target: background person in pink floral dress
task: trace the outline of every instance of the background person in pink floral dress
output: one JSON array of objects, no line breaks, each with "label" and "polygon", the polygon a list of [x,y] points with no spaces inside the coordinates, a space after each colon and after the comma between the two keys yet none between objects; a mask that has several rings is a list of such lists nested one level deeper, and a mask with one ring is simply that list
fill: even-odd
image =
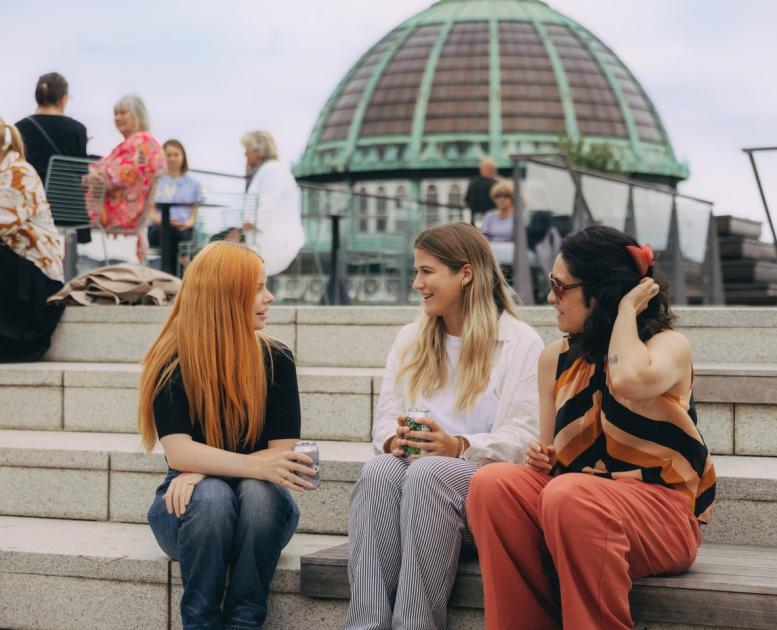
[{"label": "background person in pink floral dress", "polygon": [[[88,180],[87,205],[91,220],[107,230],[120,230],[126,232],[139,231],[144,219],[146,203],[157,176],[165,169],[164,153],[159,142],[149,131],[149,117],[143,101],[137,95],[129,95],[120,99],[114,107],[114,120],[117,129],[125,139],[98,162],[91,166]],[[137,255],[140,262],[145,259],[146,245],[144,236],[138,233]]]}]

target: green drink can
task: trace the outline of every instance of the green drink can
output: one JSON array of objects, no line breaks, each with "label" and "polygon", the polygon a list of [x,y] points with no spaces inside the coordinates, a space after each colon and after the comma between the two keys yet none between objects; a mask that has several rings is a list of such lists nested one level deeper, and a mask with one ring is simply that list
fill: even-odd
[{"label": "green drink can", "polygon": [[[405,416],[406,417],[405,424],[411,431],[424,431],[429,432],[431,429],[426,425],[417,421],[423,418],[431,419],[431,413],[429,409],[411,408],[406,411]],[[406,456],[418,456],[426,452],[416,447],[406,445],[403,448]]]}]

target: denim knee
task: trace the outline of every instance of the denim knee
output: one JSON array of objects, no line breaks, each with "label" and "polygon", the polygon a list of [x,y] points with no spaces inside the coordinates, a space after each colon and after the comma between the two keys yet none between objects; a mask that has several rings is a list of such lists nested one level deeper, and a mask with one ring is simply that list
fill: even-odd
[{"label": "denim knee", "polygon": [[258,535],[272,531],[281,529],[288,533],[288,539],[294,533],[299,517],[299,511],[289,491],[273,483],[252,479],[243,479],[238,483],[235,494],[238,506],[238,519],[248,527],[248,531],[254,531]]},{"label": "denim knee", "polygon": [[181,523],[186,523],[190,531],[195,524],[197,530],[206,535],[217,535],[226,528],[233,530],[238,510],[238,506],[235,493],[229,483],[221,479],[213,477],[206,477],[195,486],[190,503],[181,519]]}]

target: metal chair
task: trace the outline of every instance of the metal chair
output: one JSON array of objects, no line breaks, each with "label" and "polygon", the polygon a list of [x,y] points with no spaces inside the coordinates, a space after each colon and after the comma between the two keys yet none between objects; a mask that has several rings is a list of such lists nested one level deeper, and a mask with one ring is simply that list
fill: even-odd
[{"label": "metal chair", "polygon": [[102,239],[104,264],[108,264],[108,253],[107,240],[108,236],[140,236],[145,227],[145,218],[154,199],[156,185],[159,175],[155,176],[145,191],[144,208],[136,229],[106,229],[97,221],[90,220],[87,204],[101,207],[105,200],[105,183],[94,179],[87,184],[90,165],[98,161],[94,158],[80,158],[54,155],[50,159],[45,185],[45,189],[55,225],[62,231],[65,237],[65,276],[67,281],[77,274],[77,251],[76,230],[90,228],[99,230]]}]

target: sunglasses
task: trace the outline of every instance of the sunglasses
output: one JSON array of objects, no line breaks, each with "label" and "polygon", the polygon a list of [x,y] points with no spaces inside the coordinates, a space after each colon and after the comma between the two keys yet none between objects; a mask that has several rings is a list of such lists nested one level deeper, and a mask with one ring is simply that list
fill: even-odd
[{"label": "sunglasses", "polygon": [[584,283],[580,282],[568,284],[567,285],[561,284],[561,282],[551,274],[548,275],[551,289],[557,298],[562,298],[565,291],[584,286]]},{"label": "sunglasses", "polygon": [[501,198],[512,198],[512,195],[505,193],[500,193],[495,195],[494,194],[494,199]]}]

